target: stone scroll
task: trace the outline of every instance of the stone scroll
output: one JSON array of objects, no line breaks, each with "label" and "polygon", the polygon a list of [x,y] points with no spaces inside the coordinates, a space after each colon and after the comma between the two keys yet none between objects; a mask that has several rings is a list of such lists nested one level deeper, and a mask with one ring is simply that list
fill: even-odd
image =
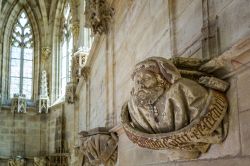
[{"label": "stone scroll", "polygon": [[[224,122],[224,118],[227,113],[228,103],[224,93],[228,87],[228,83],[203,72],[199,71],[199,67],[203,64],[201,61],[194,59],[169,60],[159,57],[153,57],[145,60],[137,64],[132,75],[134,82],[134,86],[131,92],[130,100],[124,104],[121,115],[122,123],[124,129],[129,139],[134,143],[144,148],[155,149],[172,149],[193,152],[206,152],[212,143],[220,143],[224,140],[227,134],[227,127]],[[184,69],[180,68],[184,65]]]}]

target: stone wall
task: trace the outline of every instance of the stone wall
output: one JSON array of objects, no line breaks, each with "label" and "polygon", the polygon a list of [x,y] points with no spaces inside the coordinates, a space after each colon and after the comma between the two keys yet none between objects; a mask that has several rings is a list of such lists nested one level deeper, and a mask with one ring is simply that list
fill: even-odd
[{"label": "stone wall", "polygon": [[29,158],[33,158],[34,156],[38,156],[43,155],[46,151],[46,143],[47,145],[46,138],[46,116],[39,114],[29,114],[29,109],[26,114],[13,114],[9,109],[5,109],[0,111],[0,145],[1,149],[0,154],[0,158],[9,158],[17,156],[24,156]]},{"label": "stone wall", "polygon": [[[77,88],[80,115],[79,124],[79,131],[103,126],[110,127],[115,127],[119,134],[118,165],[212,165],[237,165],[238,162],[242,165],[248,165],[250,161],[249,151],[250,147],[249,136],[249,126],[247,122],[250,118],[248,97],[250,93],[248,86],[250,72],[248,65],[250,54],[249,50],[250,24],[250,13],[248,9],[250,8],[250,2],[246,0],[236,0],[224,1],[210,0],[206,1],[192,0],[179,0],[175,1],[171,0],[131,0],[127,1],[119,0],[108,1],[115,10],[115,15],[111,24],[108,35],[96,36],[86,64],[90,69],[87,80],[81,80]],[[159,56],[167,58],[178,56],[205,58],[221,57],[221,60],[232,68],[223,76],[231,85],[227,93],[230,104],[229,115],[229,132],[226,141],[220,145],[213,145],[207,154],[202,155],[199,159],[190,161],[184,160],[178,160],[178,155],[172,154],[173,152],[166,150],[157,151],[139,148],[139,147],[130,142],[120,126],[120,114],[121,108],[125,101],[128,100],[132,84],[130,75],[136,63],[150,56]],[[210,34],[206,34],[207,25],[211,26],[212,24],[216,25],[215,31]]]}]

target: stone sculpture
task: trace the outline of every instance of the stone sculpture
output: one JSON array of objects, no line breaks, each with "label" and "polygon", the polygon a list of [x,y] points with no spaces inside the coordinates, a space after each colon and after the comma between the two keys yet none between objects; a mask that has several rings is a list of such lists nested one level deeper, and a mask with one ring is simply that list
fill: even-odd
[{"label": "stone sculpture", "polygon": [[74,82],[68,82],[66,86],[66,88],[65,99],[68,104],[73,104],[74,103],[76,98],[75,94],[76,86]]},{"label": "stone sculpture", "polygon": [[80,150],[78,146],[74,146],[72,149],[72,151],[70,157],[70,165],[72,166],[76,166],[81,165],[81,158],[82,158],[80,154]]},{"label": "stone sculpture", "polygon": [[198,153],[207,151],[211,144],[221,142],[225,139],[227,132],[227,127],[223,120],[227,110],[227,101],[223,93],[228,87],[228,83],[212,76],[199,70],[200,66],[205,62],[195,59],[190,59],[180,58],[168,60],[160,57],[151,57],[137,64],[132,75],[134,82],[134,87],[131,92],[131,97],[129,101],[124,104],[122,112],[122,123],[128,137],[135,143],[142,147],[153,149],[176,149]]},{"label": "stone sculpture", "polygon": [[77,83],[79,82],[79,78],[81,77],[81,71],[82,69],[85,65],[87,58],[88,55],[82,51],[78,51],[75,53],[74,54],[72,58],[73,65],[72,66],[72,73],[73,81]]},{"label": "stone sculpture", "polygon": [[47,74],[46,70],[43,70],[41,74],[40,81],[40,93],[38,101],[38,112],[41,113],[48,113],[49,100],[48,91],[48,87]]},{"label": "stone sculpture", "polygon": [[14,96],[11,100],[11,110],[14,114],[14,112],[21,113],[26,113],[27,104],[26,101],[26,96],[24,94],[20,95],[18,94],[14,94]]},{"label": "stone sculpture", "polygon": [[14,159],[10,159],[8,162],[8,166],[25,166],[25,163],[26,165],[25,159],[19,156]]},{"label": "stone sculpture", "polygon": [[100,165],[102,164],[106,166],[114,166],[116,162],[117,158],[118,137],[113,133],[108,132],[105,128],[98,128],[92,130],[88,132],[81,132],[81,150],[85,156],[84,163],[85,166],[90,165]]},{"label": "stone sculpture", "polygon": [[106,0],[85,0],[86,4],[85,11],[85,15],[86,25],[85,25],[87,28],[91,28],[93,34],[99,34],[106,33],[108,32],[109,24],[112,19],[112,17],[114,14],[114,10],[110,7],[109,6]]},{"label": "stone sculpture", "polygon": [[46,166],[46,162],[47,164],[46,159],[47,158],[41,157],[34,157],[34,166]]}]

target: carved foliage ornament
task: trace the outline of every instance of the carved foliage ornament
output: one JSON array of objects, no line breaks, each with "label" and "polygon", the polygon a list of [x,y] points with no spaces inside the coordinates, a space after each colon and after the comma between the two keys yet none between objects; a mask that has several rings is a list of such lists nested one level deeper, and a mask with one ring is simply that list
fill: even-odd
[{"label": "carved foliage ornament", "polygon": [[80,149],[83,153],[85,157],[84,164],[85,165],[100,165],[102,164],[106,166],[114,166],[116,162],[117,158],[118,137],[113,133],[107,132],[109,131],[104,128],[97,128],[87,132],[81,132],[80,135],[81,141],[81,145]]},{"label": "carved foliage ornament", "polygon": [[49,57],[51,53],[51,49],[48,47],[43,47],[42,50],[42,55],[41,53],[42,57],[41,56],[42,63],[46,63],[45,62]]},{"label": "carved foliage ornament", "polygon": [[178,58],[169,60],[159,57],[151,57],[137,64],[132,77],[135,83],[131,93],[130,100],[123,105],[121,117],[123,126],[130,140],[142,147],[152,149],[177,149],[197,153],[206,152],[212,143],[220,143],[224,140],[227,134],[227,125],[225,116],[227,112],[228,104],[227,100],[224,94],[228,87],[228,83],[220,79],[213,77],[212,75],[200,70],[204,62],[198,59]]},{"label": "carved foliage ornament", "polygon": [[106,0],[85,0],[86,4],[85,9],[85,21],[86,21],[85,25],[87,28],[91,28],[93,34],[99,34],[106,33],[108,32],[109,24],[111,21],[114,14],[114,9],[113,9],[107,4]]}]

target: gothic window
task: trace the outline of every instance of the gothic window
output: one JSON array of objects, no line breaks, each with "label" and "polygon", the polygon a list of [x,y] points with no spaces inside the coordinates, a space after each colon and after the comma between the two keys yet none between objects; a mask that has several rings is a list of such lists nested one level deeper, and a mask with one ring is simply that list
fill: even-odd
[{"label": "gothic window", "polygon": [[64,9],[63,35],[63,38],[61,48],[61,70],[61,86],[62,86],[61,90],[61,94],[64,95],[65,93],[65,89],[67,82],[71,81],[70,80],[71,70],[71,58],[73,51],[73,37],[71,28],[72,26],[71,21],[72,23],[72,18],[71,14],[70,7],[69,3],[66,3],[66,5]]},{"label": "gothic window", "polygon": [[32,89],[33,67],[33,37],[32,28],[28,18],[27,13],[23,10],[22,10],[19,15],[15,24],[14,25],[12,32],[10,51],[10,81],[9,92],[10,98],[12,98],[14,94],[25,94],[27,99],[31,99],[32,95]]}]

